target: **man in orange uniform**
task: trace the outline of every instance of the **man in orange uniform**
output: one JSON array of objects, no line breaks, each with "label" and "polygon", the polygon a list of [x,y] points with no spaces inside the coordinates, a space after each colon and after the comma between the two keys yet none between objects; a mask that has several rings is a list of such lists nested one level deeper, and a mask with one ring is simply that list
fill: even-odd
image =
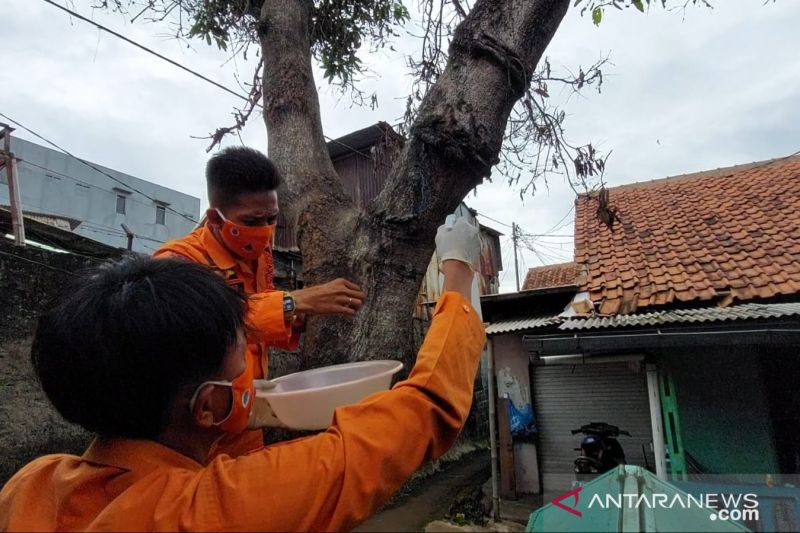
[{"label": "man in orange uniform", "polygon": [[210,459],[211,444],[225,433],[239,431],[248,422],[253,386],[245,361],[244,298],[203,267],[186,261],[131,258],[102,266],[77,281],[70,294],[40,320],[32,350],[33,366],[49,399],[65,418],[99,434],[83,456],[51,455],[37,459],[19,471],[0,492],[0,530],[174,531],[181,530],[285,531],[348,530],[370,516],[426,461],[441,456],[454,442],[468,414],[479,356],[486,334],[470,302],[472,270],[479,253],[477,229],[460,220],[453,228],[441,228],[436,238],[446,282],[431,325],[410,376],[387,391],[374,394],[358,404],[337,409],[330,429],[314,436],[274,445],[234,458],[222,455]]},{"label": "man in orange uniform", "polygon": [[[280,181],[279,173],[270,160],[257,150],[245,147],[230,147],[214,155],[207,163],[206,174],[209,203],[205,221],[199,228],[183,238],[168,242],[155,252],[154,257],[181,257],[207,266],[225,279],[228,284],[248,296],[247,321],[252,327],[248,340],[248,362],[256,379],[268,377],[268,346],[292,350],[296,349],[307,314],[335,314],[351,316],[362,306],[364,295],[356,284],[341,278],[318,286],[287,293],[274,290],[272,244],[279,209],[277,191]],[[259,430],[229,436],[217,443],[216,452],[236,456],[264,445],[263,432]]]}]

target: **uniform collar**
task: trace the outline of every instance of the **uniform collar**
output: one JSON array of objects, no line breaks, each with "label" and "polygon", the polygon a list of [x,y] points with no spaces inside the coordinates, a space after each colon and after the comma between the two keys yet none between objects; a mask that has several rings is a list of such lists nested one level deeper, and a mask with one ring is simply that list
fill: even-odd
[{"label": "uniform collar", "polygon": [[164,467],[185,469],[195,471],[201,470],[203,466],[190,458],[178,452],[151,440],[143,439],[131,439],[96,437],[81,458],[88,462],[120,468],[131,472],[138,478],[142,477],[153,471]]}]

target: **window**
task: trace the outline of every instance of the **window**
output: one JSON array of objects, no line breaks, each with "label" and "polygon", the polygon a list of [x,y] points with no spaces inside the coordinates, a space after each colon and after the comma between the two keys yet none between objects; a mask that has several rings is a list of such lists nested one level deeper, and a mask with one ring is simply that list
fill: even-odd
[{"label": "window", "polygon": [[126,211],[126,196],[122,194],[117,194],[116,205],[116,213],[125,215]]},{"label": "window", "polygon": [[156,224],[163,225],[165,224],[165,215],[166,207],[162,205],[157,205],[156,208]]}]

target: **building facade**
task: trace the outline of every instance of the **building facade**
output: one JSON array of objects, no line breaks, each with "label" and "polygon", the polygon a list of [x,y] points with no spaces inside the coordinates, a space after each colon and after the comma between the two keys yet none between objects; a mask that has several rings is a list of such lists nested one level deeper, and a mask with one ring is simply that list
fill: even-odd
[{"label": "building facade", "polygon": [[[134,235],[131,250],[150,254],[162,243],[189,233],[199,218],[200,199],[94,163],[89,164],[97,170],[66,154],[13,136],[10,147],[16,159],[16,172],[23,212],[32,217],[57,218],[66,222],[74,233],[116,248],[126,248],[128,239],[123,223]],[[3,171],[0,175],[0,205],[9,206],[9,194],[6,175]]]}]

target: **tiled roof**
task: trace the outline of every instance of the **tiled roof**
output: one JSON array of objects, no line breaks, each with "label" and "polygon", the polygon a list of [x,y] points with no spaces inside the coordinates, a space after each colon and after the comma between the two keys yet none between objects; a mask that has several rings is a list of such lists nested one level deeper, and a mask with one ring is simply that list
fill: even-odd
[{"label": "tiled roof", "polygon": [[723,308],[717,306],[687,309],[666,310],[633,314],[602,317],[580,317],[564,319],[558,329],[563,330],[576,330],[630,327],[655,326],[682,323],[699,323],[746,320],[769,319],[800,316],[800,303],[782,303],[770,304],[748,303]]},{"label": "tiled roof", "polygon": [[576,202],[575,259],[582,269],[577,280],[581,290],[587,290],[600,315],[631,313],[638,309],[678,302],[727,298],[726,303],[800,292],[800,155],[786,158],[608,189],[608,208],[617,215],[612,231],[599,217],[600,195],[580,196]]},{"label": "tiled roof", "polygon": [[577,265],[573,262],[559,264],[542,266],[529,269],[521,290],[525,290],[565,286],[576,286]]}]

